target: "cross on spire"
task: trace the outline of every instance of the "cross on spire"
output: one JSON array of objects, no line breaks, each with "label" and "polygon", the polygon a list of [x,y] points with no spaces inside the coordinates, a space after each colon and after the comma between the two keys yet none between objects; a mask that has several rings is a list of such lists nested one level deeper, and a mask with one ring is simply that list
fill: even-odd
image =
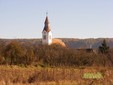
[{"label": "cross on spire", "polygon": [[46,12],[46,16],[48,16],[48,12]]}]

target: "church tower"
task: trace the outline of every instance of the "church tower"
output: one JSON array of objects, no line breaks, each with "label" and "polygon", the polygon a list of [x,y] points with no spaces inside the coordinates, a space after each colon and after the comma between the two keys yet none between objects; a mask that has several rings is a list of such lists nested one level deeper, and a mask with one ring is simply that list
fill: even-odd
[{"label": "church tower", "polygon": [[45,18],[44,28],[42,32],[42,44],[44,45],[48,45],[52,44],[52,32],[51,31],[49,22],[47,14],[46,15],[46,20]]}]

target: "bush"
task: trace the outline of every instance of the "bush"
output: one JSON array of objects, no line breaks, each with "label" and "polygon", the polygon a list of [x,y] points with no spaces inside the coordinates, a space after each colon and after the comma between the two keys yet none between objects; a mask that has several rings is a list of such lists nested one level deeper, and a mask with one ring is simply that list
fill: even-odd
[{"label": "bush", "polygon": [[93,61],[94,61],[95,54],[91,52],[92,53],[82,52],[78,51],[74,49],[71,49],[55,45],[51,45],[53,46],[42,46],[42,47],[38,49],[38,53],[40,54],[38,54],[40,58],[40,61],[43,61],[44,64],[55,66],[89,66],[93,65]]},{"label": "bush", "polygon": [[108,55],[96,53],[92,52],[94,51],[88,52],[87,53],[86,49],[79,50],[75,49],[71,49],[66,47],[62,47],[62,46],[57,44],[47,45],[34,46],[34,47],[29,44],[25,45],[23,45],[20,43],[16,41],[12,41],[1,49],[0,50],[2,53],[2,54],[0,53],[0,64],[18,65],[25,65],[23,66],[29,65],[33,65],[37,66],[39,65],[43,67],[48,66],[70,66],[74,67],[74,66],[78,67],[83,66],[113,66],[113,58],[112,53],[113,55],[113,50],[110,50]]}]

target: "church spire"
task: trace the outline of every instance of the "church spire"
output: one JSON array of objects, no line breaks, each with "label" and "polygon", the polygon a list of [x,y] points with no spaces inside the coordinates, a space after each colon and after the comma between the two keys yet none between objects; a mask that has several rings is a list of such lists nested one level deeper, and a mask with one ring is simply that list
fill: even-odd
[{"label": "church spire", "polygon": [[49,32],[51,30],[49,24],[48,13],[46,11],[46,17],[44,25],[45,24],[43,31],[46,30],[44,31]]},{"label": "church spire", "polygon": [[42,32],[42,43],[43,45],[47,44],[48,45],[52,44],[52,34],[49,23],[48,14],[49,13],[46,13],[46,17],[44,25],[44,28]]}]

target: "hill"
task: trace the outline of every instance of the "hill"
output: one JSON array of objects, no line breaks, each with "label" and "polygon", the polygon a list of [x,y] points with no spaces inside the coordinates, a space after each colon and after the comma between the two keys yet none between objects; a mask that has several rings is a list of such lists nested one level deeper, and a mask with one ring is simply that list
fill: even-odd
[{"label": "hill", "polygon": [[85,39],[81,39],[67,38],[63,38],[61,39],[68,47],[73,48],[84,48],[82,49],[89,48],[94,48],[94,49],[99,47],[104,39],[106,40],[107,44],[110,48],[113,48],[113,38],[99,38],[95,39],[93,38]]},{"label": "hill", "polygon": [[[110,48],[113,48],[113,38],[98,38],[96,39],[92,38],[86,39],[82,39],[68,38],[58,38],[58,39],[63,41],[67,47],[79,49],[78,48],[86,49],[87,48],[91,48],[95,49],[99,47],[97,46],[100,46],[102,41],[105,39]],[[40,43],[41,45],[41,39],[0,39],[0,44],[4,45],[3,44],[5,45],[9,43],[14,40],[15,40],[25,45],[28,45],[39,46]]]}]

